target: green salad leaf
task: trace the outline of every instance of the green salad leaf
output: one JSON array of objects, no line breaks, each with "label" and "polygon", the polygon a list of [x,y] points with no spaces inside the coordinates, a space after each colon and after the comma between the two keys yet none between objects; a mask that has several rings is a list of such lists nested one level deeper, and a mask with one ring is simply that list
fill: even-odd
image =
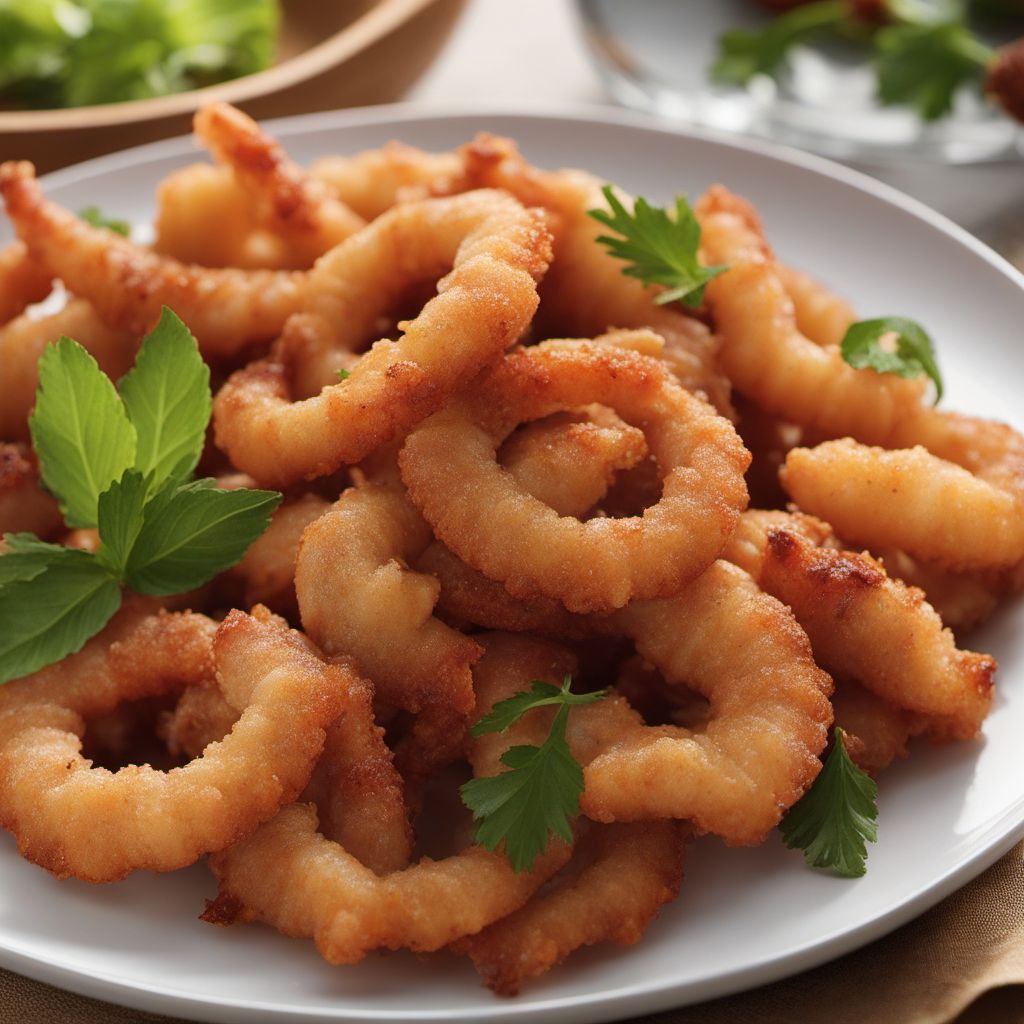
[{"label": "green salad leaf", "polygon": [[145,98],[183,91],[263,70],[273,62],[280,19],[279,0],[4,0],[0,5],[0,94],[28,106],[47,107],[80,106]]}]

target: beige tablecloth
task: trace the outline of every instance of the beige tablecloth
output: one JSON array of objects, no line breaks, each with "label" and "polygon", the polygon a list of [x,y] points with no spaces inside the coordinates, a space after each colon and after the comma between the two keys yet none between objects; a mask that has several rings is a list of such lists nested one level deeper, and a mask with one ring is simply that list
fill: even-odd
[{"label": "beige tablecloth", "polygon": [[[1024,1024],[1024,843],[1020,844],[984,874],[915,921],[859,951],[785,981],[736,996],[646,1018],[632,1024],[950,1024]],[[0,972],[0,1022],[25,1024],[184,1024],[75,996],[7,972]]]}]

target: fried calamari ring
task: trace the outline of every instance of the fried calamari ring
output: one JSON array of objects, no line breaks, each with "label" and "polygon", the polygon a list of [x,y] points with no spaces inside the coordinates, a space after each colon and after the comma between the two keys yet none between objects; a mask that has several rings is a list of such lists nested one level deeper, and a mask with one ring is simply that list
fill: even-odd
[{"label": "fried calamari ring", "polygon": [[[285,629],[233,610],[219,628],[207,618],[189,613],[143,616],[129,607],[79,653],[22,680],[8,684],[0,692],[0,821],[17,837],[20,854],[62,878],[72,876],[94,882],[113,881],[139,869],[167,871],[186,866],[204,854],[228,846],[274,814],[305,787],[324,742],[324,730],[342,708],[355,677],[345,668],[327,665],[311,654],[305,643]],[[185,767],[164,773],[145,766],[129,766],[115,773],[92,768],[79,752],[86,719],[107,714],[121,702],[171,692],[189,682],[208,681],[216,669],[227,700],[243,713],[230,735]]]},{"label": "fried calamari ring", "polygon": [[335,197],[328,186],[308,174],[288,157],[282,146],[241,111],[225,103],[211,103],[197,111],[193,124],[195,133],[222,166],[228,168],[255,211],[254,220],[268,229],[282,251],[277,266],[308,267],[320,256],[365,225],[365,220]]},{"label": "fried calamari ring", "polygon": [[85,299],[72,298],[60,311],[43,317],[20,315],[0,328],[0,363],[3,367],[3,388],[0,394],[0,437],[12,440],[28,440],[29,433],[27,420],[35,401],[38,378],[38,362],[46,346],[64,336],[75,339],[93,355],[102,370],[113,379],[117,379],[131,367],[138,344],[138,337],[129,332],[108,326]]},{"label": "fried calamari ring", "polygon": [[907,711],[930,717],[936,731],[954,738],[974,738],[991,705],[995,662],[990,656],[957,649],[954,639],[919,591],[888,578],[882,566],[867,556],[817,546],[818,541],[807,537],[814,521],[800,516],[795,527],[784,522],[785,513],[747,513],[723,555],[749,571],[763,589],[788,605],[812,642],[815,655],[824,668],[842,678],[853,678],[874,694]]},{"label": "fried calamari ring", "polygon": [[0,166],[0,190],[15,229],[38,264],[63,281],[72,292],[89,300],[101,318],[111,325],[141,336],[157,322],[163,305],[169,306],[189,325],[207,359],[230,358],[249,345],[270,340],[279,334],[289,316],[300,308],[308,272],[211,268],[188,265],[145,249],[107,229],[94,227],[44,198],[30,163],[8,162]]},{"label": "fried calamari ring", "polygon": [[812,449],[798,448],[788,453],[781,475],[782,485],[801,508],[828,520],[842,537],[873,549],[895,547],[958,571],[1007,568],[1024,560],[1024,478],[1019,482],[1017,495],[1001,489],[954,464],[933,455],[921,447],[893,450],[864,446],[848,438],[823,443]]},{"label": "fried calamari ring", "polygon": [[837,683],[832,699],[836,722],[844,731],[850,756],[858,766],[875,776],[896,759],[906,757],[908,740],[923,731],[927,721],[896,706],[850,680],[842,680]]},{"label": "fried calamari ring", "polygon": [[[297,804],[287,807],[250,837],[209,859],[220,886],[218,896],[203,915],[206,920],[220,924],[260,920],[288,935],[313,938],[322,956],[331,963],[354,963],[376,948],[434,951],[467,934],[473,934],[519,907],[569,859],[570,849],[562,840],[554,839],[529,872],[515,872],[505,855],[474,846],[437,861],[426,858],[408,868],[380,877],[341,845],[319,834],[317,812],[311,805]],[[368,702],[362,712],[343,718],[340,726],[344,731],[374,729]]]},{"label": "fried calamari ring", "polygon": [[836,347],[840,345],[849,327],[858,320],[858,316],[849,304],[811,276],[783,264],[776,264],[776,272],[793,305],[797,329],[806,338],[823,347]]},{"label": "fried calamari ring", "polygon": [[786,608],[764,592],[741,570],[721,560],[672,599],[632,603],[614,615],[616,625],[635,641],[637,652],[660,671],[667,684],[688,687],[707,698],[711,712],[705,730],[697,732],[672,726],[648,726],[623,703],[607,700],[574,710],[568,725],[570,745],[584,764],[585,790],[580,806],[584,814],[598,821],[635,821],[656,816],[689,819],[701,830],[719,835],[731,845],[754,845],[762,840],[816,777],[832,716],[828,699],[832,680],[815,665],[806,636]]},{"label": "fried calamari ring", "polygon": [[[400,456],[402,475],[413,499],[441,539],[466,563],[503,583],[514,596],[546,595],[560,600],[572,611],[612,610],[634,599],[669,594],[703,571],[717,555],[734,526],[747,498],[742,474],[750,458],[729,423],[699,399],[679,387],[660,363],[614,347],[579,342],[544,344],[512,353],[489,375],[409,434]],[[581,521],[561,516],[521,488],[497,463],[494,452],[519,423],[593,402],[609,406],[628,423],[642,427],[664,481],[662,499],[640,517]]]},{"label": "fried calamari ring", "polygon": [[38,466],[35,454],[27,444],[0,443],[0,538],[6,533],[30,532],[44,539],[54,537],[63,528],[63,519],[56,500],[42,489],[38,476]]},{"label": "fried calamari ring", "polygon": [[28,305],[43,300],[49,293],[53,284],[52,276],[31,259],[23,242],[16,241],[0,249],[0,326],[21,313]]},{"label": "fried calamari ring", "polygon": [[844,361],[838,349],[820,346],[800,333],[793,305],[762,231],[760,220],[750,204],[716,185],[697,203],[696,212],[702,228],[701,254],[708,264],[727,264],[730,269],[707,284],[706,295],[722,345],[720,361],[736,390],[755,401],[764,410],[788,422],[815,429],[830,437],[850,435],[870,444],[887,444],[901,422],[921,408],[925,386],[922,378],[912,380],[867,369],[855,369]]},{"label": "fried calamari ring", "polygon": [[467,188],[489,187],[506,189],[529,206],[542,206],[549,214],[549,223],[555,239],[555,255],[551,270],[542,283],[540,317],[544,333],[591,337],[614,327],[655,329],[666,341],[662,357],[685,388],[703,393],[724,415],[730,415],[729,383],[716,364],[718,341],[702,322],[672,306],[653,303],[658,290],[645,287],[638,279],[622,275],[623,263],[609,254],[595,239],[606,231],[587,211],[608,206],[602,192],[603,180],[578,170],[542,171],[527,163],[512,140],[484,133],[460,149],[463,165],[461,179],[453,179],[452,187]]},{"label": "fried calamari ring", "polygon": [[[327,730],[323,751],[300,800],[316,803],[323,835],[341,844],[370,869],[381,875],[407,866],[411,853],[412,835],[401,776],[395,770],[381,730],[373,722],[370,707],[371,686],[365,684],[349,693],[349,707]],[[159,733],[173,755],[196,758],[210,745],[224,739],[240,716],[214,685],[192,685],[183,692],[172,712],[165,715],[159,725]]]},{"label": "fried calamari ring", "polygon": [[470,667],[482,653],[476,643],[432,617],[440,586],[435,578],[406,568],[431,542],[430,530],[401,490],[378,484],[366,484],[346,490],[330,511],[313,522],[304,532],[296,564],[295,583],[304,630],[329,655],[352,655],[384,701],[416,715],[410,739],[399,745],[398,754],[403,772],[421,776],[437,764],[452,760],[461,750],[467,722],[474,705]]},{"label": "fried calamari ring", "polygon": [[[447,199],[428,200],[394,208],[320,260],[312,272],[302,328],[285,336],[274,355],[234,374],[214,400],[215,439],[236,465],[264,484],[280,485],[329,473],[344,464],[354,464],[437,409],[451,393],[493,362],[526,329],[537,305],[536,281],[546,269],[549,256],[548,236],[537,216],[506,195],[483,190]],[[380,340],[354,364],[348,379],[328,385],[305,400],[293,401],[288,362],[314,361],[336,349],[355,349],[377,317],[406,286],[439,276],[450,269],[418,316],[404,325],[400,341]]]},{"label": "fried calamari ring", "polygon": [[330,502],[316,494],[306,494],[286,500],[274,511],[267,529],[252,543],[241,560],[226,573],[230,584],[240,584],[242,605],[264,604],[284,615],[297,611],[294,580],[297,555],[303,533],[309,525],[330,509]]},{"label": "fried calamari ring", "polygon": [[637,943],[662,906],[676,897],[682,881],[686,828],[671,820],[591,826],[577,843],[570,864],[543,891],[531,897],[525,906],[475,934],[452,945],[456,952],[467,954],[489,988],[501,996],[516,996],[523,983],[552,969],[577,949],[607,941],[629,944]]},{"label": "fried calamari ring", "polygon": [[170,174],[157,185],[153,251],[184,263],[210,267],[252,268],[274,266],[280,255],[270,239],[253,234],[252,212],[248,198],[240,188],[229,168],[196,162]]},{"label": "fried calamari ring", "polygon": [[329,186],[338,198],[368,221],[375,219],[398,202],[413,199],[420,199],[433,194],[449,194],[454,190],[450,182],[463,179],[463,162],[459,154],[452,152],[433,154],[396,141],[392,141],[379,148],[362,152],[352,156],[330,156],[319,159],[311,165],[309,173]]}]

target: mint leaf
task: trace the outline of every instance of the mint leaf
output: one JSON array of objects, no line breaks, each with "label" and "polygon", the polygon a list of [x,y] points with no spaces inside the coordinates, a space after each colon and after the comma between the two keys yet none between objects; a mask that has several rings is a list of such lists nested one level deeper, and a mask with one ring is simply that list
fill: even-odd
[{"label": "mint leaf", "polygon": [[784,816],[780,828],[786,847],[803,849],[806,862],[813,867],[829,870],[843,877],[859,877],[865,873],[867,856],[866,841],[875,842],[877,838],[877,786],[869,776],[854,764],[846,750],[844,731],[837,727],[834,731],[834,744],[821,771],[809,790]]},{"label": "mint leaf", "polygon": [[[855,323],[849,327],[841,343],[841,353],[844,360],[855,368],[869,368],[881,373],[891,373],[907,378],[914,378],[925,374],[931,378],[936,388],[935,405],[942,398],[943,384],[930,337],[917,322],[904,317],[885,317]],[[881,345],[882,336],[896,334],[895,347],[891,350]]]},{"label": "mint leaf", "polygon": [[138,438],[134,467],[144,476],[152,476],[151,493],[157,491],[168,478],[185,479],[193,472],[201,454],[212,405],[209,381],[209,368],[200,356],[196,340],[181,320],[165,306],[159,323],[143,341],[133,367],[120,381],[119,390]]},{"label": "mint leaf", "polygon": [[98,502],[100,547],[97,556],[101,562],[120,578],[124,576],[132,550],[144,523],[144,508],[151,481],[135,470],[128,470],[101,495]]},{"label": "mint leaf", "polygon": [[67,524],[71,527],[91,527],[97,525],[97,503],[99,495],[134,462],[136,447],[136,434],[113,385],[90,354],[76,342],[62,336],[57,343],[46,348],[39,362],[39,383],[35,407],[29,422],[34,447],[38,457],[42,482],[58,499]]},{"label": "mint leaf", "polygon": [[602,189],[611,211],[596,209],[588,211],[589,215],[622,237],[599,236],[597,241],[605,245],[612,256],[627,262],[622,274],[640,279],[646,285],[660,285],[667,289],[653,299],[657,305],[679,300],[687,305],[698,306],[703,300],[704,287],[708,281],[726,270],[725,266],[706,267],[701,265],[697,256],[702,231],[685,198],[678,195],[673,218],[666,210],[650,206],[644,198],[636,198],[632,213],[626,210],[609,184]]},{"label": "mint leaf", "polygon": [[126,237],[130,236],[131,230],[131,225],[128,221],[107,218],[97,206],[88,206],[78,211],[79,218],[96,227],[105,228]]},{"label": "mint leaf", "polygon": [[925,121],[937,120],[952,111],[956,93],[966,84],[982,82],[995,52],[978,40],[962,22],[955,20],[936,24],[904,24],[881,29],[875,36],[875,64],[878,80],[878,98],[885,105],[905,104],[913,107]]},{"label": "mint leaf", "polygon": [[145,510],[145,520],[128,558],[124,579],[129,587],[141,593],[156,595],[177,594],[201,585],[239,560],[251,544],[266,528],[271,514],[282,499],[278,492],[245,489],[229,490],[216,489],[214,480],[202,480],[176,487],[168,485],[154,497]]},{"label": "mint leaf", "polygon": [[593,703],[606,696],[607,691],[603,690],[580,694],[572,694],[569,690],[572,678],[566,675],[561,688],[539,680],[532,681],[530,690],[518,693],[511,697],[495,704],[490,711],[471,727],[470,736],[477,737],[489,733],[502,732],[513,724],[527,712],[535,708],[552,705],[579,705]]},{"label": "mint leaf", "polygon": [[27,581],[40,575],[49,567],[57,562],[66,561],[73,561],[82,553],[63,546],[43,542],[30,533],[8,533],[3,536],[8,550],[0,555],[0,585],[15,581]]},{"label": "mint leaf", "polygon": [[[79,650],[85,642],[103,628],[121,605],[121,589],[94,556],[85,552],[64,549],[68,554],[57,559],[41,573],[32,578],[8,582],[0,587],[0,620],[5,624],[0,636],[0,683],[24,676]],[[3,555],[0,561],[13,556]]]},{"label": "mint leaf", "polygon": [[823,30],[843,24],[851,15],[850,4],[844,0],[825,0],[799,6],[775,18],[761,31],[738,29],[725,32],[718,38],[718,52],[710,73],[712,80],[724,84],[745,85],[758,74],[775,75],[795,46]]},{"label": "mint leaf", "polygon": [[510,770],[495,776],[471,780],[460,788],[461,801],[474,813],[474,840],[493,852],[504,840],[506,854],[517,872],[530,869],[535,859],[545,848],[551,833],[572,841],[571,821],[579,812],[579,800],[584,788],[582,769],[571,753],[565,738],[567,716],[571,706],[592,703],[603,698],[607,690],[575,695],[570,692],[571,677],[566,675],[561,688],[538,680],[533,681],[530,689],[499,702],[471,728],[472,736],[504,731],[530,710],[544,706],[559,705],[547,739],[541,746],[521,745],[510,748],[500,759]]}]

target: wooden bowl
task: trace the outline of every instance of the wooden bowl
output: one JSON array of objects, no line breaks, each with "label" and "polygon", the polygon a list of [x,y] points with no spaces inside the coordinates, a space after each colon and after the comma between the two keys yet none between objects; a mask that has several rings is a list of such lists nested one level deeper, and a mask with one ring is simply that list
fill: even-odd
[{"label": "wooden bowl", "polygon": [[190,131],[192,115],[198,107],[212,100],[230,101],[258,119],[344,107],[388,102],[399,98],[424,71],[447,38],[466,0],[284,0],[277,64],[264,71],[201,89],[155,98],[86,107],[39,110],[0,111],[0,158],[31,159],[42,172],[105,153]]}]

